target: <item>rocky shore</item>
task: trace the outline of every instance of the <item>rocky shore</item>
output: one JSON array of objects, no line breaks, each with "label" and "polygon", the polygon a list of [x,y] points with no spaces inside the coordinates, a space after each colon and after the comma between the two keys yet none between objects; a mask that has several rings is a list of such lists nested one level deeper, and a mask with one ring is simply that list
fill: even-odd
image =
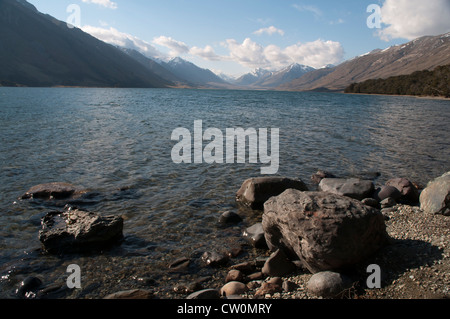
[{"label": "rocky shore", "polygon": [[[405,178],[393,179],[376,189],[372,181],[359,179],[338,179],[330,173],[320,171],[312,176],[312,181],[318,184],[318,192],[305,191],[304,184],[285,179],[261,178],[245,181],[237,196],[237,201],[251,208],[265,200],[262,222],[247,229],[243,233],[255,247],[263,248],[267,244],[266,253],[259,258],[231,266],[222,287],[192,293],[187,299],[201,299],[204,292],[207,299],[214,297],[238,299],[310,299],[333,298],[360,299],[445,299],[450,298],[450,209],[450,172],[428,183],[424,190]],[[283,191],[283,180],[288,189]],[[255,194],[262,190],[266,195]],[[270,192],[274,197],[266,196]]]},{"label": "rocky shore", "polygon": [[[310,176],[317,189],[310,190],[303,181],[284,177],[263,177],[246,180],[236,194],[237,205],[261,215],[261,221],[242,230],[242,235],[252,252],[245,261],[234,262],[242,252],[241,247],[229,252],[206,251],[194,261],[190,257],[181,257],[167,265],[167,272],[186,271],[193,261],[216,270],[215,280],[205,278],[173,287],[173,295],[161,295],[150,287],[115,292],[104,297],[108,299],[164,299],[168,298],[205,299],[308,299],[331,298],[366,299],[407,299],[450,298],[450,172],[432,181],[423,188],[404,178],[391,179],[383,185],[375,185],[376,173],[359,178],[338,178],[324,170]],[[97,246],[103,249],[121,242],[124,220],[119,216],[109,216],[83,211],[69,205],[59,212],[50,212],[42,220],[42,226],[39,236],[44,252],[51,254],[87,251],[91,253]],[[34,198],[70,200],[83,195],[85,191],[69,184],[53,183],[33,187],[22,196],[23,201]],[[28,278],[17,288],[20,296],[43,296],[42,283],[36,278]],[[217,221],[223,225],[242,225],[243,220],[238,211],[220,213]]]}]

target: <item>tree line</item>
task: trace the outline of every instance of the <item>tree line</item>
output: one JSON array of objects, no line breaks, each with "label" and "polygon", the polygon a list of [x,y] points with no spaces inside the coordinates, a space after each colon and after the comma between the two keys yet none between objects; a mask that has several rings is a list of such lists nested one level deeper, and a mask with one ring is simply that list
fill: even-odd
[{"label": "tree line", "polygon": [[431,71],[427,70],[423,71],[418,71],[408,75],[395,76],[384,79],[374,79],[352,84],[345,89],[345,93],[379,94],[396,95],[432,96],[436,96],[450,98],[450,65],[446,65],[444,66],[440,66]]}]

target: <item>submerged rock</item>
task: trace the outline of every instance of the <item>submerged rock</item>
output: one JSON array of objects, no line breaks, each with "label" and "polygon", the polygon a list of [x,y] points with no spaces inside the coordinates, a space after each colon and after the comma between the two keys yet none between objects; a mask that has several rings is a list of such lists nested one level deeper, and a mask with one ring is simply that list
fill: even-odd
[{"label": "submerged rock", "polygon": [[388,243],[389,237],[387,233],[384,218],[380,211],[348,197],[322,192],[302,192],[295,190],[287,190],[278,197],[274,197],[266,202],[263,217],[263,226],[267,242],[272,251],[279,249],[284,251],[291,259],[299,258],[305,267],[313,273],[329,270],[336,270],[357,264],[374,253],[380,248]]},{"label": "submerged rock", "polygon": [[51,183],[36,185],[29,189],[26,193],[21,196],[21,199],[32,199],[30,198],[39,199],[66,199],[76,197],[85,193],[87,191],[68,183],[54,182],[56,183]]},{"label": "submerged rock", "polygon": [[104,217],[94,213],[82,211],[76,208],[66,207],[64,211],[48,213],[42,220],[42,228],[39,233],[39,238],[45,251],[54,254],[81,252],[89,251],[95,249],[100,249],[117,241],[123,237],[123,221],[122,217],[116,216],[106,216]]},{"label": "submerged rock", "polygon": [[243,233],[243,237],[247,239],[252,245],[253,247],[263,249],[267,249],[267,246],[262,225],[262,223],[256,223],[256,224],[252,226],[245,229]]},{"label": "submerged rock", "polygon": [[256,210],[262,210],[264,204],[270,197],[279,195],[287,189],[296,189],[302,191],[307,191],[308,189],[305,183],[301,180],[299,180],[281,177],[261,177],[259,178],[254,178],[246,180],[236,194],[236,201]]}]

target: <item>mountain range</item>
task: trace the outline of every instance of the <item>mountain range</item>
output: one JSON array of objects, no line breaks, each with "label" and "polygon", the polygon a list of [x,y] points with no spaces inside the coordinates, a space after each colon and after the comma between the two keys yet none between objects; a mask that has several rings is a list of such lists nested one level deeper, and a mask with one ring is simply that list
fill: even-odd
[{"label": "mountain range", "polygon": [[99,40],[77,28],[71,28],[65,23],[45,14],[40,13],[34,6],[24,0],[0,0],[0,86],[72,86],[95,87],[135,87],[150,88],[173,87],[272,90],[303,91],[342,91],[351,84],[368,80],[407,74],[417,71],[432,70],[438,66],[450,64],[450,33],[438,36],[429,36],[420,38],[405,44],[371,52],[344,62],[339,65],[316,69],[298,64],[293,64],[281,70],[275,71],[257,69],[236,79],[217,75],[179,57],[166,61],[158,60],[131,49],[117,47]]},{"label": "mountain range", "polygon": [[309,73],[300,78],[280,86],[276,89],[283,90],[306,91],[316,90],[317,91],[342,91],[348,86],[353,83],[360,82],[370,79],[386,78],[394,76],[405,75],[418,71],[428,70],[432,70],[439,66],[450,64],[450,33],[441,35],[421,37],[405,44],[395,46],[382,50],[378,49],[363,55],[344,62],[336,67],[317,70]]},{"label": "mountain range", "polygon": [[281,70],[274,72],[262,69],[257,69],[253,72],[244,75],[240,77],[231,83],[240,86],[244,86],[249,88],[264,89],[272,89],[296,79],[297,79],[310,72],[315,70],[314,68],[307,66],[295,63]]}]

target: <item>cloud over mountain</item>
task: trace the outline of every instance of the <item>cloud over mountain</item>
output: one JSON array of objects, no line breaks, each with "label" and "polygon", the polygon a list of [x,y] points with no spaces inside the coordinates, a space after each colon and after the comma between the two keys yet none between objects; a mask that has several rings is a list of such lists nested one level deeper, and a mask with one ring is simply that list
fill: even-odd
[{"label": "cloud over mountain", "polygon": [[140,52],[150,57],[153,57],[166,60],[167,56],[158,50],[151,44],[134,36],[121,32],[116,29],[112,27],[107,28],[97,27],[86,25],[81,28],[84,32],[88,33],[97,38],[107,43],[117,46],[135,50]]},{"label": "cloud over mountain", "polygon": [[422,36],[443,34],[450,31],[450,0],[430,0],[426,1],[420,0],[386,0],[381,8],[381,21],[386,27],[379,31],[378,35],[384,40],[388,41],[392,39],[401,38],[411,40]]},{"label": "cloud over mountain", "polygon": [[281,48],[275,45],[269,45],[265,47],[255,42],[248,37],[241,43],[233,39],[226,40],[226,45],[230,52],[230,58],[235,61],[251,69],[258,68],[263,68],[274,69],[287,66],[293,63],[297,63],[310,66],[315,68],[319,68],[329,64],[336,64],[342,61],[344,55],[344,51],[342,46],[339,42],[318,40],[306,43],[298,43],[285,48]]}]

